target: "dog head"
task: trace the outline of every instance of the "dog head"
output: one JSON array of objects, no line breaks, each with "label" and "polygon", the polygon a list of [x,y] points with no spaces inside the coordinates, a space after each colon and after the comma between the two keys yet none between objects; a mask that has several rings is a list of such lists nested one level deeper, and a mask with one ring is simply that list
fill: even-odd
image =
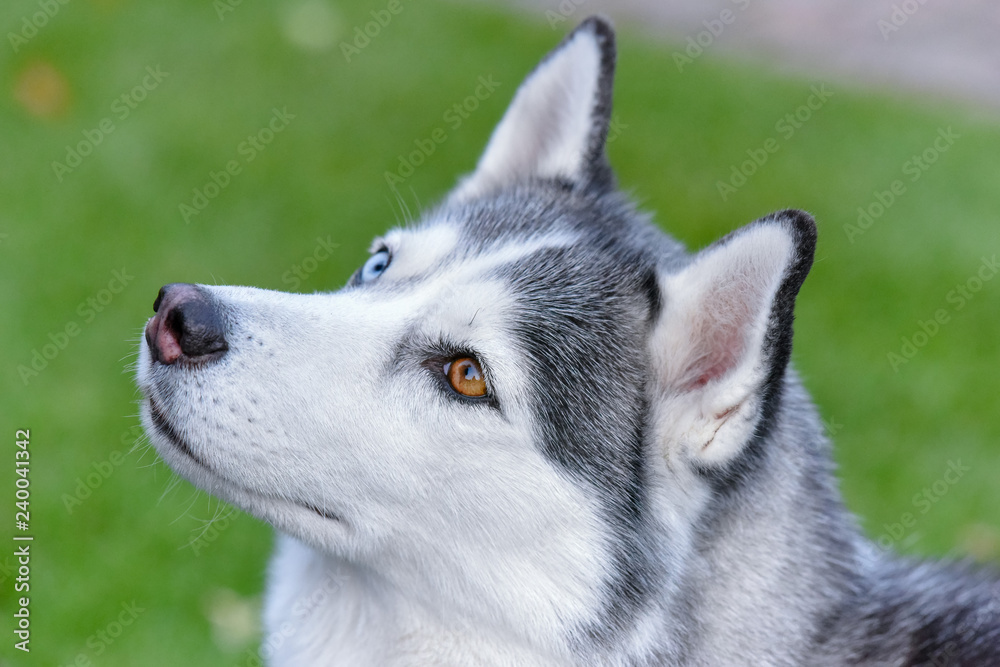
[{"label": "dog head", "polygon": [[693,256],[654,227],[617,192],[605,153],[615,56],[612,30],[601,19],[588,19],[543,60],[520,87],[473,173],[416,225],[390,231],[372,244],[372,254],[344,288],[333,293],[289,294],[242,287],[170,285],[161,290],[141,348],[138,374],[144,423],[163,459],[188,480],[330,555],[362,564],[431,604],[498,619],[512,608],[532,626],[523,632],[545,634],[557,625],[596,638],[626,623],[683,569],[696,513],[717,486],[747,468],[778,407],[790,348],[793,302],[812,260],[816,229],[808,215],[789,210],[758,220]]}]

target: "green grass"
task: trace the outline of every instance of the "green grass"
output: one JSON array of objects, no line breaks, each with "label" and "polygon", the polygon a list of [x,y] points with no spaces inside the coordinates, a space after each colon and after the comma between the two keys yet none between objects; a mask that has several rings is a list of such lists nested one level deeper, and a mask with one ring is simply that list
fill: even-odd
[{"label": "green grass", "polygon": [[[328,237],[338,247],[297,286],[301,292],[337,288],[363,259],[369,239],[400,216],[383,174],[438,126],[448,137],[401,188],[413,210],[438,198],[472,165],[520,79],[560,37],[541,16],[513,16],[481,5],[403,2],[404,9],[348,64],[336,45],[383,4],[336,3],[334,46],[324,52],[300,47],[291,36],[323,24],[312,3],[281,10],[244,1],[220,21],[210,2],[69,3],[17,53],[1,48],[0,309],[4,316],[3,438],[0,484],[6,545],[11,545],[14,429],[32,429],[32,654],[26,657],[11,648],[12,578],[1,570],[3,633],[0,660],[13,665],[70,665],[80,653],[97,665],[243,665],[256,640],[252,626],[272,537],[267,527],[239,513],[198,541],[207,520],[228,510],[171,475],[150,450],[131,450],[137,418],[130,364],[159,285],[174,281],[243,284],[290,290],[290,271]],[[917,522],[895,546],[909,553],[998,558],[1000,395],[1000,280],[990,281],[959,311],[945,299],[1000,248],[997,220],[1000,126],[959,108],[929,107],[828,82],[834,95],[787,140],[774,126],[806,100],[815,81],[788,79],[705,56],[678,74],[669,47],[653,44],[624,27],[615,111],[622,131],[609,150],[623,185],[675,235],[696,248],[773,209],[795,205],[816,214],[821,233],[816,265],[799,298],[795,362],[834,432],[846,499],[873,537],[910,511]],[[723,202],[716,185],[771,136],[781,146],[747,182]],[[908,190],[863,234],[850,242],[843,228],[897,178]],[[60,183],[51,166],[106,117],[116,128]],[[950,321],[896,373],[886,358],[942,307]],[[918,181],[908,181],[902,165],[949,126],[961,136]],[[243,170],[187,225],[178,209],[233,159]],[[445,124],[443,113],[473,92],[479,76],[491,75],[502,85],[458,128]],[[71,322],[80,329],[38,375],[24,384],[17,370]],[[276,107],[296,116],[250,164],[239,144],[266,125]],[[114,100],[142,82],[147,65],[170,73],[125,119],[113,112]],[[915,498],[959,460],[970,469],[924,513]],[[133,599],[145,611],[109,646],[97,637]],[[44,83],[53,70],[68,97],[51,99],[52,114],[31,112],[20,99],[47,100]],[[91,317],[88,305],[122,268],[133,278]],[[18,0],[2,9],[4,34],[39,6]],[[100,483],[69,513],[64,500],[96,469]],[[4,546],[0,563],[10,569],[12,547]]]}]

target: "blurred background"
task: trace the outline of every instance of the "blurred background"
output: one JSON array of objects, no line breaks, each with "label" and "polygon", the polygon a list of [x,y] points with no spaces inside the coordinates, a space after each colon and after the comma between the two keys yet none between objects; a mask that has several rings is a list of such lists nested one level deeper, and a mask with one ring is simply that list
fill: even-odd
[{"label": "blurred background", "polygon": [[[131,366],[158,287],[174,281],[239,284],[302,292],[336,289],[364,259],[370,237],[440,198],[473,164],[522,77],[568,30],[593,11],[605,11],[618,25],[620,56],[609,154],[622,184],[669,231],[695,249],[775,208],[800,207],[815,213],[821,229],[817,261],[799,299],[794,359],[834,438],[846,501],[873,540],[907,554],[1000,561],[1000,279],[1000,121],[1000,9],[969,0],[944,4],[915,0],[815,3],[802,0],[682,2],[570,0],[516,3],[376,0],[213,1],[7,0],[0,13],[0,313],[3,319],[0,592],[0,663],[7,665],[258,665],[258,616],[272,534],[268,527],[210,498],[171,474],[141,438]],[[12,535],[32,534],[30,655],[14,650],[11,630],[17,572]],[[30,528],[15,529],[15,430],[30,429]],[[421,148],[437,128],[447,137],[430,152]]]}]

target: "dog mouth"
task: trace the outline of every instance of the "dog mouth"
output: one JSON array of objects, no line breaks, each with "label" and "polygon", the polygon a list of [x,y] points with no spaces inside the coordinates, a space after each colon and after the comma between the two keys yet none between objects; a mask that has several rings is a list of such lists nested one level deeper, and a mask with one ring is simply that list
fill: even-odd
[{"label": "dog mouth", "polygon": [[198,464],[214,473],[215,471],[205,462],[196,456],[184,438],[179,434],[171,423],[167,419],[163,413],[161,406],[154,398],[150,397],[148,401],[151,419],[157,431],[168,439],[172,445]]},{"label": "dog mouth", "polygon": [[226,484],[249,496],[274,502],[294,505],[314,513],[322,518],[343,524],[347,523],[340,515],[320,508],[310,503],[283,497],[272,496],[248,489],[241,485],[233,483],[224,476],[215,471],[209,464],[197,456],[190,446],[164,414],[162,407],[153,397],[148,397],[150,417],[157,432],[168,440],[170,444],[198,465]]}]

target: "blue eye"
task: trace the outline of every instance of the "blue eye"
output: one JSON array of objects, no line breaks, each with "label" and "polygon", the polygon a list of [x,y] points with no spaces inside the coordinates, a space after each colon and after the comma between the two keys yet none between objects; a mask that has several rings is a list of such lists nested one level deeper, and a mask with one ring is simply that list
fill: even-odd
[{"label": "blue eye", "polygon": [[378,277],[386,270],[390,263],[391,259],[390,253],[386,248],[371,255],[362,268],[359,277],[359,282],[364,283],[373,280]]}]

